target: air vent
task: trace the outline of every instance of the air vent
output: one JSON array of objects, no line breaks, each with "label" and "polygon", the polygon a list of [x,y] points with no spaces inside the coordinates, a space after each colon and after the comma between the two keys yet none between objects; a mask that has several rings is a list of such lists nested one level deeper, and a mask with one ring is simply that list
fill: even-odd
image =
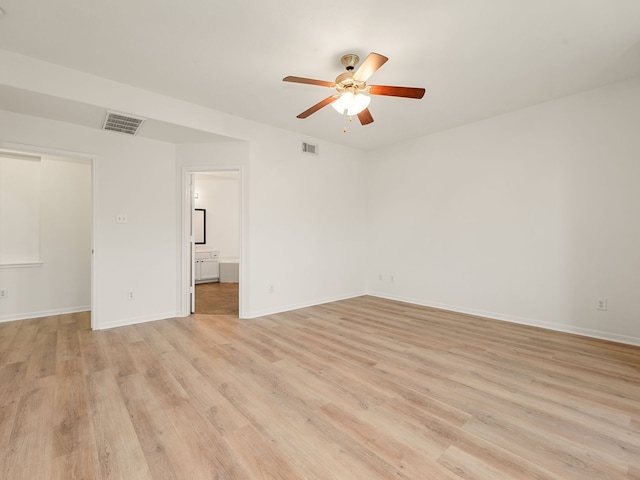
[{"label": "air vent", "polygon": [[304,153],[311,154],[317,156],[319,155],[319,147],[318,145],[305,142],[302,142],[302,152]]},{"label": "air vent", "polygon": [[108,111],[104,122],[103,129],[106,130],[113,131],[130,135],[136,135],[144,120],[144,119],[131,116],[126,114]]}]

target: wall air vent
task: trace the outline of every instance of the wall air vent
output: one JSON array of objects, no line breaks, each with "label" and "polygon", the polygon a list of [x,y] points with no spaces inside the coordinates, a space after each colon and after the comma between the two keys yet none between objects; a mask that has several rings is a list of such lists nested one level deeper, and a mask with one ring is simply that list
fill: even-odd
[{"label": "wall air vent", "polygon": [[306,142],[302,142],[302,152],[305,153],[317,156],[319,155],[319,146],[315,144],[313,144]]},{"label": "wall air vent", "polygon": [[113,131],[130,135],[136,135],[144,120],[144,119],[131,116],[132,115],[108,111],[103,125],[103,130]]}]

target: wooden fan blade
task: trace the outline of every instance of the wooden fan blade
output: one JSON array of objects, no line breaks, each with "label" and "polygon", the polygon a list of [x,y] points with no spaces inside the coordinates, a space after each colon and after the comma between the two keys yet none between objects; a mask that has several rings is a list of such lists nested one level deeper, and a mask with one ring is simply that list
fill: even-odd
[{"label": "wooden fan blade", "polygon": [[424,97],[425,89],[423,88],[405,87],[393,86],[371,85],[369,88],[369,93],[372,95],[378,95],[391,96],[420,99]]},{"label": "wooden fan blade", "polygon": [[297,116],[297,118],[304,119],[308,117],[312,114],[324,107],[332,103],[340,97],[336,94],[326,98],[311,107]]},{"label": "wooden fan blade", "polygon": [[359,120],[362,125],[366,125],[372,123],[374,120],[368,108],[365,108],[364,110],[357,114]]},{"label": "wooden fan blade", "polygon": [[371,52],[367,57],[358,69],[354,74],[353,79],[357,81],[366,82],[369,78],[372,75],[385,63],[388,61],[388,58],[382,55]]},{"label": "wooden fan blade", "polygon": [[284,78],[283,77],[283,81],[297,83],[307,84],[320,86],[331,87],[335,87],[335,83],[326,81],[312,79],[300,77],[292,76],[288,76]]}]

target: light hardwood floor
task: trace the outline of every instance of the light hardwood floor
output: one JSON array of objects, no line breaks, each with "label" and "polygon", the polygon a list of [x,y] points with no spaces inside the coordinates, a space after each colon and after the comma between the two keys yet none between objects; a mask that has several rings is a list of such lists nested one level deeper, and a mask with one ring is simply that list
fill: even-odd
[{"label": "light hardwood floor", "polygon": [[202,283],[195,286],[196,292],[195,313],[199,314],[222,315],[232,315],[236,317],[239,315],[239,283],[222,282],[212,282],[208,283]]},{"label": "light hardwood floor", "polygon": [[362,297],[243,322],[233,317],[199,315],[92,333],[86,313],[0,324],[0,479],[341,479],[617,479],[640,478],[640,348],[471,317],[369,297]]}]

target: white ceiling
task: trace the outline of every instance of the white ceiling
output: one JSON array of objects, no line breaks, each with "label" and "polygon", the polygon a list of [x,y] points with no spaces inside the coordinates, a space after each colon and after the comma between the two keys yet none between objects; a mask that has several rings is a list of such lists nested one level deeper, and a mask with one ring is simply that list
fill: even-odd
[{"label": "white ceiling", "polygon": [[[368,150],[640,75],[640,2],[636,0],[425,0],[349,2],[329,0],[319,2],[243,0],[0,0],[0,48],[286,129]],[[343,71],[340,56],[353,52],[363,58],[373,50],[391,59],[368,82],[374,84],[424,87],[428,91],[422,100],[374,96],[370,106],[375,122],[362,128],[356,118],[344,135],[342,118],[330,106],[301,121],[296,115],[332,93],[329,88],[281,82],[287,74],[331,81]],[[85,116],[67,120],[76,107],[91,117],[91,106],[60,105],[22,93],[21,99],[0,90],[0,107],[37,115],[39,107],[47,110],[43,116],[82,123]],[[182,138],[165,125],[167,138]]]}]

